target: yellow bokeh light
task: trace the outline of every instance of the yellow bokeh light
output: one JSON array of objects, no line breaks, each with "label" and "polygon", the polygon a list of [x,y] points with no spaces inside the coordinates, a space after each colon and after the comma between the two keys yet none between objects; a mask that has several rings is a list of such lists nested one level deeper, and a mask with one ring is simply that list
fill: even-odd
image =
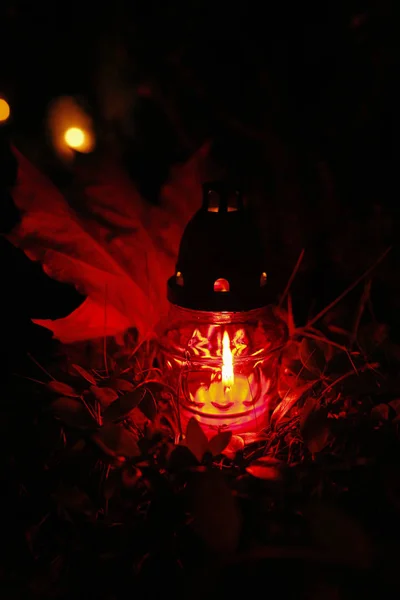
[{"label": "yellow bokeh light", "polygon": [[0,99],[0,122],[4,122],[7,121],[10,115],[10,109],[9,105],[5,99],[1,98]]},{"label": "yellow bokeh light", "polygon": [[77,127],[73,127],[68,129],[65,133],[64,137],[65,141],[70,148],[79,149],[85,144],[85,134],[83,130]]}]

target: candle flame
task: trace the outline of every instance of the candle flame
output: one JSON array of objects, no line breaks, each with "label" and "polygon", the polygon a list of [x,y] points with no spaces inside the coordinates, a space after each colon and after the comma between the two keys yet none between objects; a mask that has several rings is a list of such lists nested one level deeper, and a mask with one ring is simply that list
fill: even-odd
[{"label": "candle flame", "polygon": [[233,359],[231,350],[230,345],[230,340],[229,335],[227,331],[225,331],[223,336],[222,345],[222,381],[225,387],[229,388],[233,385],[234,381]]}]

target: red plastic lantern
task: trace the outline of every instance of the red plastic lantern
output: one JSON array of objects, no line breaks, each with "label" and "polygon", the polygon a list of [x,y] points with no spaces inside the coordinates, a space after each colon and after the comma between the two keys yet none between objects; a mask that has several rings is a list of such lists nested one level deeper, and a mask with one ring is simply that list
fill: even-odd
[{"label": "red plastic lantern", "polygon": [[162,368],[169,384],[176,392],[182,431],[185,432],[187,423],[192,416],[196,417],[207,433],[227,429],[235,433],[256,432],[266,427],[275,396],[278,365],[278,350],[283,344],[286,334],[286,327],[269,306],[265,260],[254,228],[240,193],[220,183],[204,184],[203,205],[188,224],[182,237],[175,275],[168,280],[168,298],[171,304],[169,315],[160,336]]}]

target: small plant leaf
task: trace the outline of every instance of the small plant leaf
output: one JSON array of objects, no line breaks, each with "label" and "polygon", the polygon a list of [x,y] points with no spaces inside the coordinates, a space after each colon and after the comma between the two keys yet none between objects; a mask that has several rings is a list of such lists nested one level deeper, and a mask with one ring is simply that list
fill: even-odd
[{"label": "small plant leaf", "polygon": [[326,409],[319,408],[318,401],[312,398],[309,398],[303,408],[303,413],[300,422],[300,431],[304,441],[310,452],[313,454],[317,453],[323,450],[327,444],[330,436],[330,430],[328,424],[327,413]]},{"label": "small plant leaf", "polygon": [[319,377],[324,371],[326,364],[324,349],[321,343],[315,340],[303,338],[300,344],[299,355],[304,368],[313,374]]},{"label": "small plant leaf", "polygon": [[284,464],[283,462],[273,458],[274,457],[261,457],[250,464],[246,469],[247,473],[248,473],[254,477],[260,479],[272,481],[277,481],[282,479],[282,475]]},{"label": "small plant leaf", "polygon": [[134,390],[134,386],[131,382],[124,379],[117,379],[113,382],[113,386],[119,391],[127,392],[131,392]]},{"label": "small plant leaf", "polygon": [[229,444],[231,440],[232,436],[232,431],[222,431],[217,434],[211,438],[208,444],[208,449],[213,456],[220,456]]},{"label": "small plant leaf", "polygon": [[105,411],[103,417],[106,422],[116,422],[122,420],[136,407],[140,404],[146,393],[145,389],[141,388],[136,388],[133,392],[129,392],[117,399],[108,406]]},{"label": "small plant leaf", "polygon": [[204,455],[208,448],[208,440],[200,425],[196,419],[193,416],[189,421],[187,426],[185,444],[197,459],[200,463],[202,460]]},{"label": "small plant leaf", "polygon": [[309,383],[295,387],[287,392],[285,396],[275,409],[271,417],[271,421],[270,423],[272,428],[276,427],[279,422],[286,414],[298,401],[314,384],[314,382],[309,382]]},{"label": "small plant leaf", "polygon": [[243,437],[236,435],[232,435],[231,439],[229,443],[223,451],[222,454],[231,459],[235,458],[236,454],[244,449],[244,441]]},{"label": "small plant leaf", "polygon": [[94,396],[100,404],[103,410],[107,408],[111,403],[118,399],[118,395],[116,391],[112,389],[107,387],[101,388],[97,386],[90,386],[90,390]]},{"label": "small plant leaf", "polygon": [[95,426],[96,424],[94,420],[85,407],[80,401],[69,397],[61,397],[52,402],[50,409],[54,416],[62,421],[69,426],[79,428],[86,428]]},{"label": "small plant leaf", "polygon": [[51,391],[55,393],[63,396],[79,398],[79,395],[73,387],[69,385],[62,382],[54,381],[52,381],[47,384],[47,386]]},{"label": "small plant leaf", "polygon": [[389,405],[383,403],[373,407],[371,411],[371,417],[376,420],[381,421],[385,421],[389,419],[389,411],[390,413]]},{"label": "small plant leaf", "polygon": [[80,375],[87,381],[93,385],[96,385],[96,381],[93,375],[91,374],[86,370],[80,366],[76,364],[71,364],[71,367]]},{"label": "small plant leaf", "polygon": [[127,430],[122,424],[106,424],[95,433],[92,438],[103,451],[110,456],[115,457],[121,457],[132,458],[140,455],[140,451],[134,435]]}]

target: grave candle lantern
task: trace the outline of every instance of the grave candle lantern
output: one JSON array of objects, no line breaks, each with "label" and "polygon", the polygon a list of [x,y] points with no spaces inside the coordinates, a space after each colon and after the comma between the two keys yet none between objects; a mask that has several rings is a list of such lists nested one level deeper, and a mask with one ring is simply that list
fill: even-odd
[{"label": "grave candle lantern", "polygon": [[221,183],[208,183],[203,186],[203,205],[188,224],[182,237],[175,274],[168,281],[169,314],[160,336],[160,363],[168,383],[176,391],[182,432],[191,417],[196,417],[207,433],[228,429],[235,433],[255,432],[265,428],[276,391],[279,347],[283,344],[286,334],[286,326],[275,314],[269,303],[266,266],[262,248],[240,192],[233,190]]}]

